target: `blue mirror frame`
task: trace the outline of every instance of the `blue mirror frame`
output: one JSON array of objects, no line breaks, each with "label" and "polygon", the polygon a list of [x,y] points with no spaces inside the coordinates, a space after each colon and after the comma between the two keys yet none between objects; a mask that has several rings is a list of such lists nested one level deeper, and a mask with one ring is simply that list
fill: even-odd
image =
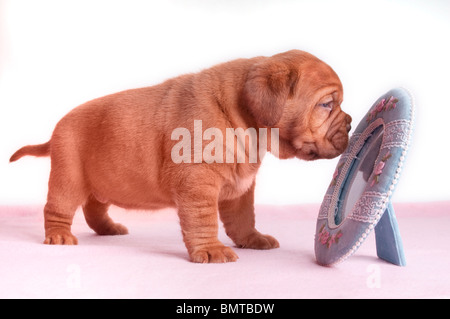
[{"label": "blue mirror frame", "polygon": [[341,262],[353,254],[361,245],[374,228],[376,236],[377,253],[379,257],[397,265],[405,266],[406,262],[403,251],[403,247],[391,200],[392,195],[396,188],[411,141],[414,114],[413,99],[409,92],[402,88],[396,88],[383,95],[375,102],[356,128],[350,139],[346,151],[341,155],[331,182],[327,190],[320,208],[316,226],[315,245],[315,253],[317,262],[321,265],[330,266]]}]

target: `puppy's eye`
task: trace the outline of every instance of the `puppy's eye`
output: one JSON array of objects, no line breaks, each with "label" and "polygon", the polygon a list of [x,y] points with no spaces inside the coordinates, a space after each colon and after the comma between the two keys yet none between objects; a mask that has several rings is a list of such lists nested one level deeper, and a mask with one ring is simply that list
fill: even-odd
[{"label": "puppy's eye", "polygon": [[331,102],[317,104],[321,107],[329,110],[332,110],[333,106],[333,101],[329,101]]}]

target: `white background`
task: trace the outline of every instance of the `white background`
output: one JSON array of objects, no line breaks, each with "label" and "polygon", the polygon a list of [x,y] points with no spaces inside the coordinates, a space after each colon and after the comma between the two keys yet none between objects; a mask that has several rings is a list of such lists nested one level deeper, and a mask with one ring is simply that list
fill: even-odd
[{"label": "white background", "polygon": [[[354,118],[354,128],[375,100],[391,88],[402,86],[412,91],[416,101],[416,123],[412,147],[394,197],[395,201],[429,201],[450,199],[449,139],[450,117],[450,1],[439,0],[419,1],[349,1],[211,0],[197,1],[167,0],[162,1],[108,0],[0,0],[0,204],[45,204],[50,163],[48,158],[25,158],[14,164],[7,163],[10,155],[21,146],[46,142],[58,120],[74,107],[91,99],[126,89],[152,85],[179,74],[198,71],[215,64],[237,58],[270,55],[295,48],[311,52],[332,66],[343,82],[345,95],[343,107]],[[256,202],[269,204],[321,203],[338,159],[307,162],[296,160],[282,161],[267,155],[258,176]]]}]

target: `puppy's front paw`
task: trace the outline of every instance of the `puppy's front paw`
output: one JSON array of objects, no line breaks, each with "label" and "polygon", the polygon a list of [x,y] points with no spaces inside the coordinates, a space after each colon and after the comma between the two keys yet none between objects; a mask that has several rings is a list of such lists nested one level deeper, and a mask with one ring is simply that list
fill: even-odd
[{"label": "puppy's front paw", "polygon": [[76,237],[69,231],[71,230],[56,228],[45,231],[47,232],[46,233],[46,237],[44,241],[44,244],[55,245],[77,245],[78,241]]},{"label": "puppy's front paw", "polygon": [[237,254],[229,247],[222,245],[219,246],[214,246],[200,249],[195,251],[190,254],[191,261],[198,263],[218,263],[233,262],[237,260],[238,258]]},{"label": "puppy's front paw", "polygon": [[260,233],[256,231],[243,239],[236,243],[239,248],[263,249],[268,249],[277,248],[280,246],[278,241],[273,237],[269,235],[265,235]]}]

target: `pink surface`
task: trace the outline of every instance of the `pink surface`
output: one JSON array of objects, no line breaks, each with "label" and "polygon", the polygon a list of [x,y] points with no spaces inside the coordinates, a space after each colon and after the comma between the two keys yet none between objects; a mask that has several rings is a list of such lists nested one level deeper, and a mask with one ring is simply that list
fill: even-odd
[{"label": "pink surface", "polygon": [[[195,264],[188,261],[175,211],[145,212],[127,211],[112,207],[111,216],[128,227],[130,234],[125,236],[97,236],[86,224],[81,212],[77,212],[72,230],[79,240],[79,246],[43,246],[43,228],[42,207],[0,207],[0,298],[450,298],[450,249],[450,202],[428,203],[394,204],[403,240],[407,262],[407,267],[398,267],[376,258],[374,234],[369,237],[356,254],[337,266],[329,268],[316,265],[314,255],[314,239],[315,225],[319,204],[277,207],[257,206],[257,227],[261,232],[271,234],[279,240],[281,247],[271,251],[259,251],[234,248],[240,258],[237,262],[225,264]],[[219,237],[226,245],[233,245],[221,227]]]}]

